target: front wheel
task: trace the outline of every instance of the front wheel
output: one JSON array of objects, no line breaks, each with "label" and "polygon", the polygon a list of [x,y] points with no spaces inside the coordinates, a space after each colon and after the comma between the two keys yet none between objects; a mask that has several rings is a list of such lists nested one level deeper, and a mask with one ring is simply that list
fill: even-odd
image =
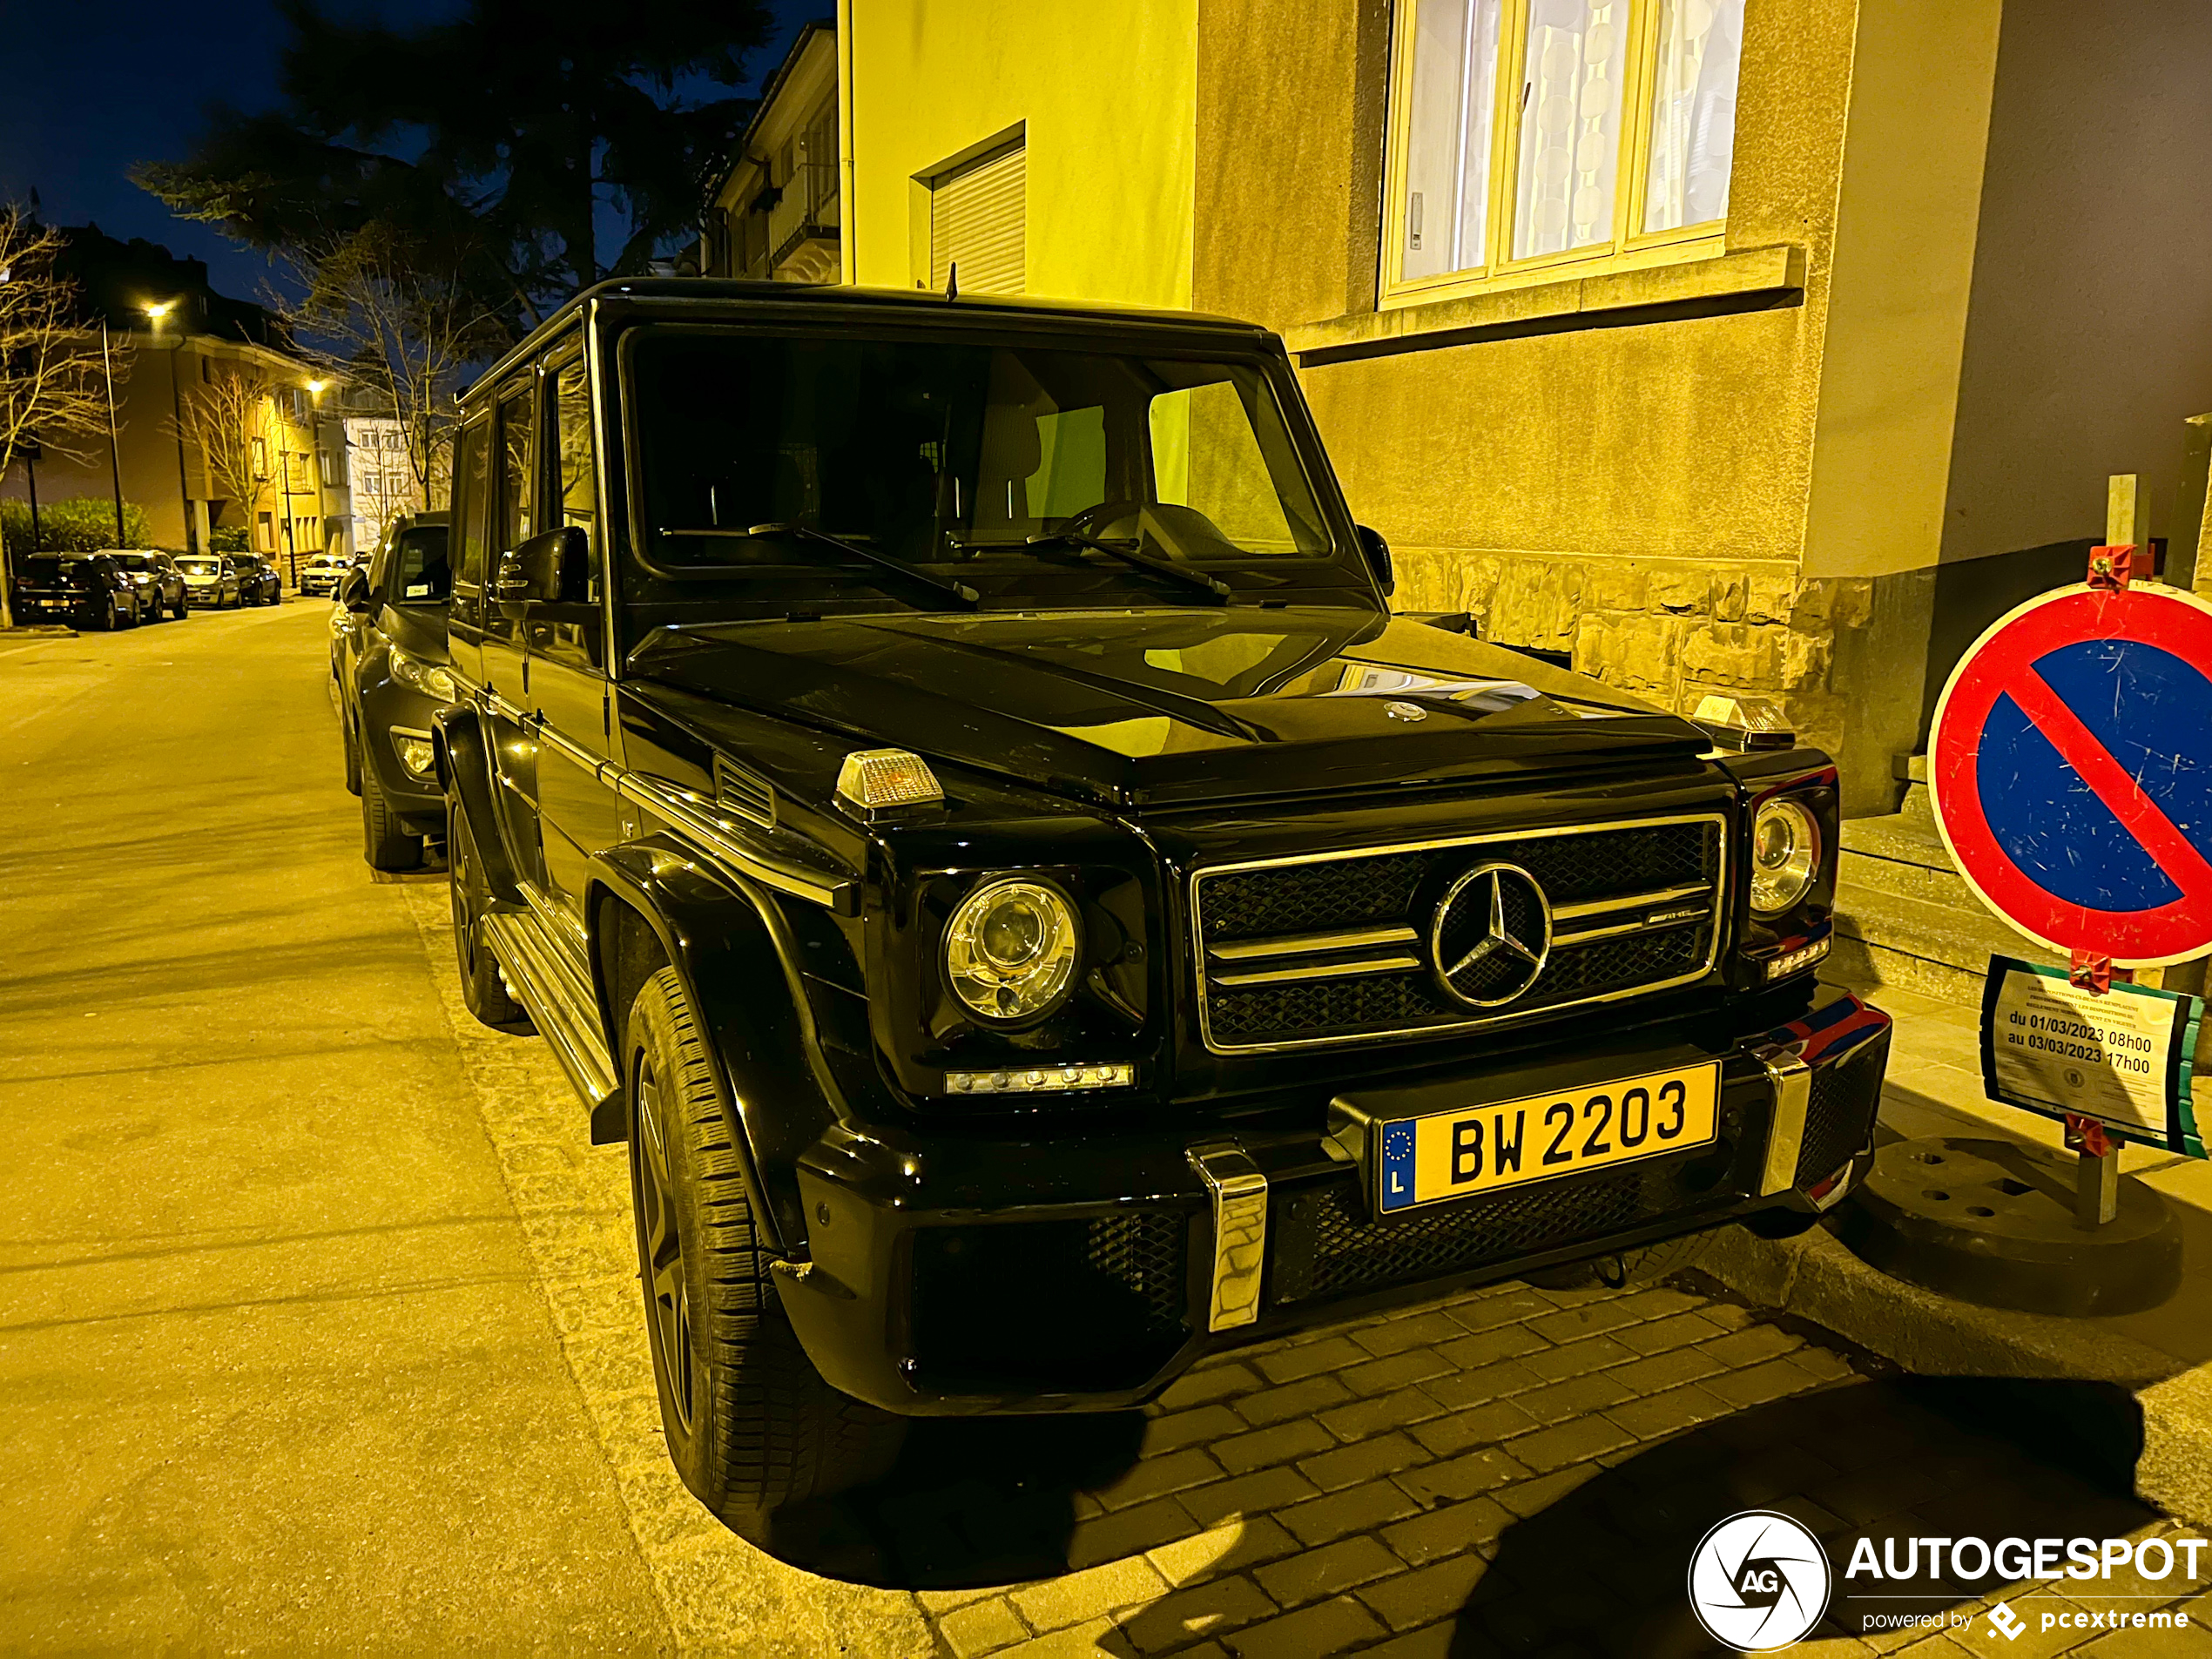
[{"label": "front wheel", "polygon": [[411,833],[392,810],[373,765],[362,764],[359,767],[365,860],[373,870],[389,873],[419,869],[422,861],[423,838]]},{"label": "front wheel", "polygon": [[526,1011],[509,991],[496,960],[482,939],[482,921],[491,899],[466,817],[448,799],[448,887],[458,965],[465,1004],[475,1019],[494,1028],[523,1035],[534,1030]]},{"label": "front wheel", "polygon": [[625,1042],[630,1163],[649,1342],[666,1444],[681,1479],[706,1507],[742,1534],[754,1534],[777,1507],[862,1485],[889,1470],[905,1434],[905,1420],[839,1393],[824,1381],[793,1332],[776,1289],[740,1173],[729,1116],[723,1111],[700,1027],[675,971],[664,968],[644,984],[629,1011]]},{"label": "front wheel", "polygon": [[106,597],[98,624],[102,631],[115,631],[120,627],[120,616],[119,608],[113,595],[110,594]]}]

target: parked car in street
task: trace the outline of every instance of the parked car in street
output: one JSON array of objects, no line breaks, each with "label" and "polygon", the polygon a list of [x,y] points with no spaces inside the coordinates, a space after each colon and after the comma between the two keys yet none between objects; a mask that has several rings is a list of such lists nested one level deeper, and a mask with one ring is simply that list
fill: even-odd
[{"label": "parked car in street", "polygon": [[20,621],[64,621],[80,628],[110,630],[138,624],[145,604],[140,587],[111,555],[102,553],[42,553],[18,556],[13,564],[10,597],[15,615]]},{"label": "parked car in street", "polygon": [[341,579],[354,565],[354,561],[347,556],[334,552],[326,552],[314,556],[301,568],[298,590],[304,596],[334,597]]},{"label": "parked car in street", "polygon": [[139,595],[141,617],[158,621],[165,617],[182,619],[188,612],[188,599],[184,576],[171,552],[158,550],[111,550],[107,553],[130,576]]},{"label": "parked car in street", "polygon": [[258,554],[246,552],[231,555],[238,577],[240,604],[247,605],[277,604],[281,603],[283,592],[281,572],[274,561]]},{"label": "parked car in street", "polygon": [[446,623],[450,586],[445,514],[422,513],[393,519],[367,569],[347,571],[334,612],[332,655],[343,732],[347,786],[361,799],[365,859],[373,869],[395,872],[420,867],[426,839],[442,840],[446,829],[444,793],[436,779],[432,745],[434,718],[452,703],[456,691],[447,664]]},{"label": "parked car in street", "polygon": [[188,604],[192,608],[220,609],[241,604],[240,581],[231,555],[206,553],[179,556],[175,561],[185,582]]},{"label": "parked car in street", "polygon": [[460,979],[479,1020],[544,1035],[589,1110],[593,1139],[628,1141],[648,1337],[667,1447],[691,1491],[740,1531],[782,1504],[873,1477],[913,1416],[1132,1408],[1204,1357],[1318,1324],[1506,1278],[1635,1279],[1684,1265],[1724,1225],[1801,1231],[1865,1174],[1888,1048],[1888,1017],[1814,974],[1830,943],[1838,829],[1837,766],[1762,708],[1719,698],[1693,720],[1464,631],[1392,614],[1389,548],[1352,518],[1279,339],[1229,320],[1007,300],[674,279],[590,288],[537,328],[465,395],[456,442],[448,654],[456,702],[434,717]]}]

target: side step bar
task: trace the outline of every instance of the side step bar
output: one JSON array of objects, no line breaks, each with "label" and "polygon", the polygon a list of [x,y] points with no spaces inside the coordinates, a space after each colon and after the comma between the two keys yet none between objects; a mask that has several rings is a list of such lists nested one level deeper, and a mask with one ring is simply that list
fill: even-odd
[{"label": "side step bar", "polygon": [[627,1114],[614,1062],[605,1049],[594,995],[570,953],[534,912],[502,908],[482,918],[487,943],[590,1112],[593,1144],[623,1141]]}]

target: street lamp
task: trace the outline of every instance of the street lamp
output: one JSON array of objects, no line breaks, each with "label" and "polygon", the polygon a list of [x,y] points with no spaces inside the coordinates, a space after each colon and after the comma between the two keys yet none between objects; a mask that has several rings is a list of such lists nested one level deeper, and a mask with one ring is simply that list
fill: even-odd
[{"label": "street lamp", "polygon": [[[179,382],[179,361],[185,337],[179,327],[171,356],[171,382],[172,409],[172,427],[176,442],[181,518],[186,551],[198,552],[196,529],[191,513]],[[141,307],[151,321],[152,334],[158,339],[164,320],[178,303],[173,300],[142,303]]]}]

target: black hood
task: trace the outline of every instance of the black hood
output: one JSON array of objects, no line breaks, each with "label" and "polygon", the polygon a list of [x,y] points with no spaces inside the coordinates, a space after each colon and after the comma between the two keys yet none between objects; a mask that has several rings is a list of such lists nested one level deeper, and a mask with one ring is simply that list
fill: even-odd
[{"label": "black hood", "polygon": [[1710,746],[1703,734],[1682,718],[1518,651],[1360,609],[1315,606],[1035,614],[870,616],[670,628],[651,636],[631,658],[631,676],[851,735],[857,746],[896,747],[1122,806],[1333,792],[1504,772],[1543,772],[1640,756],[1681,759]]},{"label": "black hood", "polygon": [[389,641],[420,660],[442,664],[448,661],[447,606],[441,604],[383,605],[379,612],[377,625]]}]

